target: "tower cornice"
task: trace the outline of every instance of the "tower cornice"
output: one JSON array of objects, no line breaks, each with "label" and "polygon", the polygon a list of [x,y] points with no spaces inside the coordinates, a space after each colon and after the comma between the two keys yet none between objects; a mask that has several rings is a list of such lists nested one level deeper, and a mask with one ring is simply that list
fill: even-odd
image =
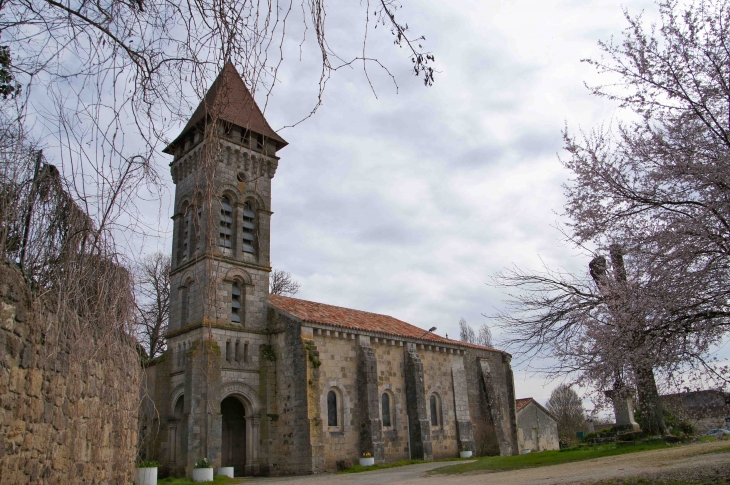
[{"label": "tower cornice", "polygon": [[208,251],[177,266],[169,272],[171,276],[172,276],[178,273],[184,272],[185,270],[206,259],[211,259],[215,261],[224,262],[240,267],[249,268],[269,272],[273,271],[271,265],[262,265],[225,256]]}]

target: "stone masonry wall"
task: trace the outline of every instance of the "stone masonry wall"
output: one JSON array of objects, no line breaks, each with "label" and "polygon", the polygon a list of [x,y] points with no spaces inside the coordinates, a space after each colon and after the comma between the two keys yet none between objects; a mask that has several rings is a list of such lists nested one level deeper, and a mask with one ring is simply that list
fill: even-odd
[{"label": "stone masonry wall", "polygon": [[392,398],[391,405],[392,422],[391,427],[383,429],[383,438],[385,449],[385,462],[392,462],[400,460],[409,459],[410,455],[408,447],[408,426],[406,410],[404,355],[404,347],[392,340],[380,339],[378,343],[372,343],[378,362],[378,384],[380,397],[385,392],[389,392]]},{"label": "stone masonry wall", "polygon": [[137,446],[137,411],[139,400],[140,367],[132,345],[126,340],[103,343],[119,352],[128,352],[130,366],[119,368],[87,352],[79,352],[64,335],[54,335],[54,329],[59,328],[56,316],[31,305],[27,288],[18,272],[4,263],[0,267],[0,394],[0,484],[129,484],[132,479]]},{"label": "stone masonry wall", "polygon": [[[319,368],[319,385],[316,391],[320,401],[319,405],[322,441],[324,445],[325,467],[328,471],[336,469],[336,461],[346,459],[355,463],[360,455],[359,424],[357,382],[357,345],[355,340],[342,338],[339,334],[336,338],[333,331],[330,335],[314,333],[314,341],[317,347],[321,364]],[[339,417],[341,422],[334,428],[328,427],[326,394],[333,388],[337,394],[342,411]]]},{"label": "stone masonry wall", "polygon": [[262,473],[273,475],[305,474],[323,471],[319,455],[313,451],[311,439],[311,428],[316,417],[310,416],[309,389],[310,371],[311,363],[301,333],[301,322],[282,313],[272,310],[269,314],[269,328],[272,333],[272,345],[265,352],[264,359],[271,359],[266,367],[274,367],[261,377],[269,381],[262,388],[260,393],[265,402],[267,421],[262,428],[262,439],[267,442],[266,447],[262,454],[269,454],[262,463]]},{"label": "stone masonry wall", "polygon": [[[471,349],[464,355],[464,364],[466,375],[469,399],[469,411],[472,418],[475,454],[479,456],[494,455],[512,455],[518,452],[517,445],[516,416],[513,379],[508,356],[500,352],[481,351]],[[485,380],[484,368],[490,368]]]},{"label": "stone masonry wall", "polygon": [[458,456],[459,448],[457,440],[456,418],[454,406],[454,402],[452,368],[456,362],[463,360],[462,356],[440,351],[432,350],[419,351],[419,355],[424,365],[424,379],[426,406],[428,418],[431,423],[431,410],[429,404],[429,398],[433,394],[439,397],[441,408],[441,415],[438,419],[439,425],[435,427],[431,425],[431,438],[433,458],[437,459]]}]

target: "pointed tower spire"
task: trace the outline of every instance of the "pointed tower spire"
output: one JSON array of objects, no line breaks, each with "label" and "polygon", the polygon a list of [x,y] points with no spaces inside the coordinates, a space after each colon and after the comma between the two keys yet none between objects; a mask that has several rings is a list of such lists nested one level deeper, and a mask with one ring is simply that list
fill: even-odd
[{"label": "pointed tower spire", "polygon": [[269,139],[275,143],[277,151],[289,144],[271,128],[247,87],[232,62],[228,61],[225,65],[196,109],[179,136],[162,151],[170,154],[174,153],[174,149],[184,138],[189,131],[211,120],[228,122]]}]

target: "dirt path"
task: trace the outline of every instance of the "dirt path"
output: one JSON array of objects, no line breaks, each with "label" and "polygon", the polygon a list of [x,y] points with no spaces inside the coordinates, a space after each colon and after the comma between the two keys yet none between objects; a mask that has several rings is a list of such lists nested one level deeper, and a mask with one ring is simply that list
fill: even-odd
[{"label": "dirt path", "polygon": [[448,475],[428,476],[427,472],[448,465],[444,463],[432,463],[354,474],[326,474],[303,477],[245,479],[242,484],[272,485],[276,484],[357,485],[399,484],[414,485],[546,485],[588,482],[617,478],[639,476],[654,476],[683,478],[723,476],[730,474],[730,452],[715,453],[728,446],[728,441],[686,445],[666,450],[649,451],[558,465],[502,472],[487,472],[458,475]]}]

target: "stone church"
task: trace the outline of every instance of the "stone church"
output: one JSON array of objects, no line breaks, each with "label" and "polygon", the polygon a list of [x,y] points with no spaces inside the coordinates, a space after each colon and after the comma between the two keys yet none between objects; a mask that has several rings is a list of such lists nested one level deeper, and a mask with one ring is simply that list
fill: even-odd
[{"label": "stone church", "polygon": [[378,464],[413,458],[427,460],[459,456],[459,450],[470,449],[477,454],[518,454],[515,399],[509,353],[447,339],[393,317],[282,296],[269,295],[272,180],[280,163],[278,153],[288,143],[272,130],[234,66],[227,63],[181,133],[164,151],[173,157],[170,168],[175,186],[170,315],[166,353],[146,368],[145,448],[147,456],[160,462],[160,475],[189,476],[196,460],[206,457],[216,466],[234,466],[236,476],[302,474],[330,471],[369,452]]}]

